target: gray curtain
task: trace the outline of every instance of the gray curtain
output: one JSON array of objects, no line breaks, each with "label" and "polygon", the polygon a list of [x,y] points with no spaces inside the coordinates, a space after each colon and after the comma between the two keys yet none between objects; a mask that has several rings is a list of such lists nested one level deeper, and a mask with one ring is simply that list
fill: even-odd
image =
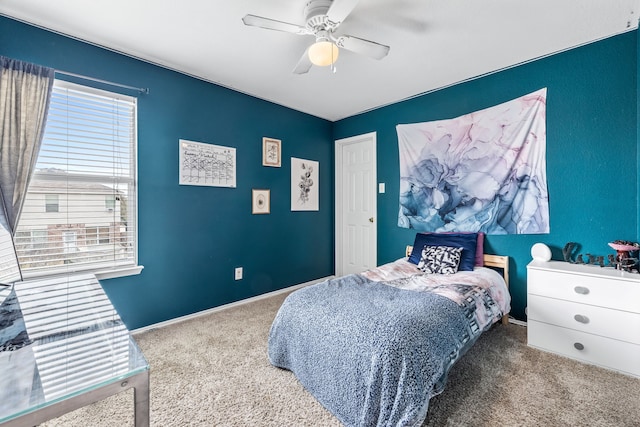
[{"label": "gray curtain", "polygon": [[54,69],[0,56],[0,284],[22,279],[15,252],[13,238],[41,143],[54,79]]}]

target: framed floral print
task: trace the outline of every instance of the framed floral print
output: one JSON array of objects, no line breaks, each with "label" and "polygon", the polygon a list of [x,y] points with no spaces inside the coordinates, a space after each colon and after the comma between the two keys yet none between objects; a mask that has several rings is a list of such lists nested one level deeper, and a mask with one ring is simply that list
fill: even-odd
[{"label": "framed floral print", "polygon": [[263,166],[277,167],[281,167],[281,140],[271,138],[263,137]]}]

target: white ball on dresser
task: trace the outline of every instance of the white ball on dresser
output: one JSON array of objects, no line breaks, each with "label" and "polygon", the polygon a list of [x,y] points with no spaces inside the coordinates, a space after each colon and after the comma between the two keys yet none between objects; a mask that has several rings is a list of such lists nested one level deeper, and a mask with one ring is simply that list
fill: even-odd
[{"label": "white ball on dresser", "polygon": [[546,245],[542,243],[537,243],[532,246],[531,251],[531,255],[534,260],[539,261],[543,261],[545,262],[551,260],[551,252],[550,248]]}]

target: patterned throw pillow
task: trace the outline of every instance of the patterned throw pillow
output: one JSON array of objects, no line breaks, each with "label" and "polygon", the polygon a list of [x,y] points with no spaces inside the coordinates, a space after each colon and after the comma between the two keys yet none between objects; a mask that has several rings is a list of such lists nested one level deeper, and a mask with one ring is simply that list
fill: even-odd
[{"label": "patterned throw pillow", "polygon": [[[462,247],[461,261],[458,267],[458,271],[473,271],[476,264],[476,259],[477,245],[479,238],[479,233],[434,233],[429,232],[425,233],[416,233],[412,252],[408,261],[417,265],[421,258],[421,252],[425,245],[432,246]],[[479,256],[483,257],[482,249]]]},{"label": "patterned throw pillow", "polygon": [[459,247],[435,246],[424,245],[422,252],[421,259],[417,268],[426,273],[453,274],[457,272],[460,261],[463,248]]}]

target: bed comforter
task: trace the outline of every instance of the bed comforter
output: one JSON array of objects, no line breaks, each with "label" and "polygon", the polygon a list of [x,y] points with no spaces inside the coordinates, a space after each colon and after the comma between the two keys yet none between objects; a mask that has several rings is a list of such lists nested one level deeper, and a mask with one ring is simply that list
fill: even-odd
[{"label": "bed comforter", "polygon": [[292,371],[307,390],[346,426],[420,426],[425,419],[430,398],[443,390],[449,368],[475,341],[482,331],[492,323],[479,320],[477,306],[483,306],[481,311],[497,313],[495,321],[505,308],[503,303],[497,303],[489,292],[474,284],[455,283],[456,297],[445,296],[450,290],[437,289],[439,285],[429,286],[419,291],[415,289],[419,274],[398,274],[394,266],[363,275],[349,275],[298,290],[287,297],[272,324],[268,344],[268,354],[272,365]]}]

